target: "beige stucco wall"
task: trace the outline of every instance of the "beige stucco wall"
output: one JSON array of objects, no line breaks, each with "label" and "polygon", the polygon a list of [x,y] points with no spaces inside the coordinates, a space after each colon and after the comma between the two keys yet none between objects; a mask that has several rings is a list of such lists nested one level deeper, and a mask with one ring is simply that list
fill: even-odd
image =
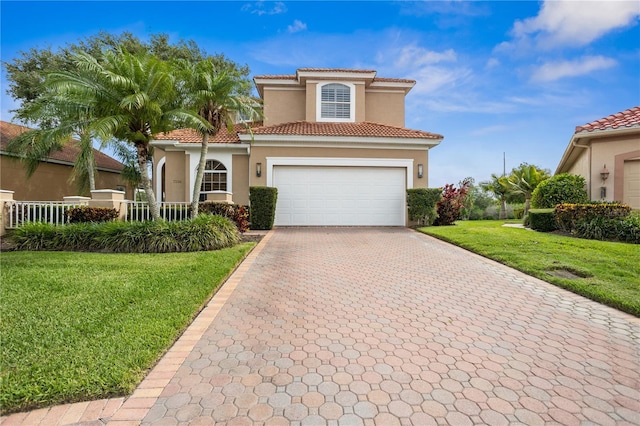
[{"label": "beige stucco wall", "polygon": [[305,120],[306,99],[304,89],[296,90],[278,90],[264,89],[264,125],[268,126],[288,122]]},{"label": "beige stucco wall", "polygon": [[[249,205],[249,156],[245,155],[233,155],[232,160],[233,177],[232,181],[233,203],[244,205]],[[253,170],[255,175],[255,164]]]},{"label": "beige stucco wall", "polygon": [[365,86],[362,84],[355,84],[355,122],[362,122],[366,121],[366,99]]},{"label": "beige stucco wall", "polygon": [[391,93],[387,92],[373,92],[367,91],[365,104],[366,108],[366,115],[364,121],[372,122],[401,127],[405,127],[405,105],[404,92]]},{"label": "beige stucco wall", "polygon": [[[0,155],[0,189],[14,191],[14,200],[23,201],[62,201],[64,196],[79,195],[89,195],[89,193],[83,194],[78,194],[75,182],[69,180],[72,170],[72,166],[52,163],[42,162],[31,178],[27,179],[25,169],[17,158]],[[96,189],[115,189],[119,186],[127,189],[127,196],[131,195],[126,183],[118,173],[98,171],[96,178]]]},{"label": "beige stucco wall", "polygon": [[[603,186],[607,187],[607,201],[622,201],[622,194],[615,194],[614,185],[616,181],[622,182],[624,170],[623,165],[616,167],[616,156],[640,150],[640,134],[637,133],[632,135],[598,139],[591,142],[591,175],[587,179],[591,181],[591,199],[596,200],[600,200],[600,187]],[[604,185],[601,179],[600,173],[605,163],[610,174]],[[617,192],[622,192],[619,188]]]},{"label": "beige stucco wall", "polygon": [[[266,157],[313,157],[346,158],[377,158],[400,159],[413,159],[413,184],[414,188],[423,187],[428,187],[428,151],[424,150],[382,149],[329,148],[321,148],[311,147],[307,148],[291,147],[268,147],[252,146],[249,170],[255,170],[257,162],[262,163],[262,175],[259,179],[254,173],[249,173],[250,186],[265,186],[267,181]],[[418,164],[424,164],[424,175],[421,179],[417,177]]]},{"label": "beige stucco wall", "polygon": [[165,202],[182,202],[189,199],[186,191],[189,189],[188,183],[188,174],[186,168],[186,156],[184,152],[175,152],[169,151],[165,153]]},{"label": "beige stucco wall", "polygon": [[316,122],[316,100],[317,96],[316,92],[317,88],[317,83],[307,82],[306,85],[306,111],[305,120],[311,122]]}]

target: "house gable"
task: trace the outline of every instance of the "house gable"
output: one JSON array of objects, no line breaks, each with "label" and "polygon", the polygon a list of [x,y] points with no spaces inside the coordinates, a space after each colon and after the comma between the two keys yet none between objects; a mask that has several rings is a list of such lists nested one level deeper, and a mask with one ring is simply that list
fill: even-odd
[{"label": "house gable", "polygon": [[[371,70],[328,69],[320,68],[299,68],[295,75],[266,75],[253,77],[257,89],[264,102],[264,124],[268,126],[302,120],[310,122],[372,122],[402,127],[405,123],[404,110],[404,98],[415,84],[414,80],[377,77],[376,72]],[[333,85],[339,85],[348,88],[349,99],[348,104],[350,112],[348,116],[342,115],[332,117],[325,113],[336,105],[331,105],[331,100],[322,99],[323,89]]]},{"label": "house gable", "polygon": [[[640,194],[630,194],[631,191],[636,192],[640,191],[640,187],[633,186],[629,187],[629,182],[625,180],[625,174],[634,174],[638,165],[637,158],[640,151],[640,105],[576,127],[575,132],[570,141],[556,170],[556,174],[563,173],[577,174],[584,176],[587,183],[589,196],[593,200],[602,200],[635,203],[631,206],[639,209]],[[603,180],[600,172],[606,167],[610,174],[607,179]]]}]

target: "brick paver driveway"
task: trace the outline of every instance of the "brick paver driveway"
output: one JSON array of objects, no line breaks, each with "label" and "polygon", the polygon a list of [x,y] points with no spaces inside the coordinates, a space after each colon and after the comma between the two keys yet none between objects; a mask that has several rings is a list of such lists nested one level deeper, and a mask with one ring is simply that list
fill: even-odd
[{"label": "brick paver driveway", "polygon": [[143,423],[172,424],[215,424],[389,425],[548,423],[640,424],[640,326],[636,319],[408,229],[314,228],[277,229],[212,322],[145,417]]}]

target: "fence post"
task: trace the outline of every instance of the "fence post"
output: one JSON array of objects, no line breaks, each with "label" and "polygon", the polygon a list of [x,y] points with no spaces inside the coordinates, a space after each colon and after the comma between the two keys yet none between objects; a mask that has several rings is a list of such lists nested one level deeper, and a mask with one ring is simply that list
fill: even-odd
[{"label": "fence post", "polygon": [[91,190],[91,199],[88,203],[89,207],[115,208],[119,213],[119,220],[124,221],[126,216],[126,208],[121,208],[122,206],[126,206],[125,199],[125,192],[116,190],[105,189],[101,190]]},{"label": "fence post", "polygon": [[0,190],[0,236],[3,236],[6,232],[7,225],[9,218],[9,208],[10,204],[9,201],[13,201],[13,197],[14,191],[6,190]]}]

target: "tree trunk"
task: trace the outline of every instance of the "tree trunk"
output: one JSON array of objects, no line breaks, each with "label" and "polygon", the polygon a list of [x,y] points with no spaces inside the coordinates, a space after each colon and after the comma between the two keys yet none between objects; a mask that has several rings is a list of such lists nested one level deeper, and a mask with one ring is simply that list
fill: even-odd
[{"label": "tree trunk", "polygon": [[507,218],[506,207],[506,199],[503,195],[500,200],[500,206],[499,219],[505,219]]},{"label": "tree trunk", "polygon": [[528,213],[530,209],[530,207],[531,193],[526,193],[525,196],[525,200],[524,215],[526,216]]},{"label": "tree trunk", "polygon": [[140,169],[141,181],[143,187],[145,191],[145,194],[150,211],[153,220],[160,220],[160,214],[159,209],[149,176],[148,167],[148,158],[149,152],[147,147],[141,144],[136,146],[138,157],[138,164]]},{"label": "tree trunk", "polygon": [[191,205],[191,217],[193,218],[197,217],[199,208],[199,201],[200,191],[206,164],[206,158],[208,150],[208,140],[209,134],[204,132],[203,136],[200,154],[200,158],[195,179],[193,190]]}]

